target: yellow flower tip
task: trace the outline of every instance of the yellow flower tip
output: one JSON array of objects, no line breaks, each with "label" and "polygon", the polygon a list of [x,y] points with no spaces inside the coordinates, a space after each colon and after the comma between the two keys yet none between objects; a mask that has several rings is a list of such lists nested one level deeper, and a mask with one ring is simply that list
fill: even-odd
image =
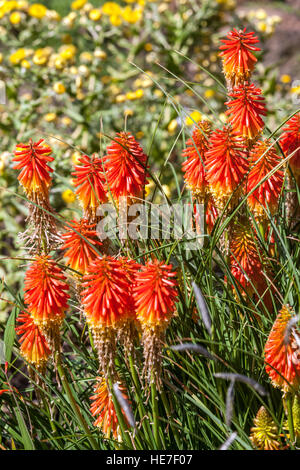
[{"label": "yellow flower tip", "polygon": [[74,202],[76,200],[76,196],[74,192],[70,189],[66,189],[68,190],[63,191],[62,196],[62,198],[66,204],[70,204]]},{"label": "yellow flower tip", "polygon": [[57,116],[55,113],[48,113],[44,116],[44,120],[47,122],[54,122],[56,120]]},{"label": "yellow flower tip", "polygon": [[10,23],[14,25],[18,25],[21,22],[22,18],[21,14],[18,12],[14,12],[10,15],[9,19]]},{"label": "yellow flower tip", "polygon": [[283,74],[280,78],[280,81],[285,84],[287,84],[291,82],[291,76],[287,74]]},{"label": "yellow flower tip", "polygon": [[204,97],[208,99],[213,97],[215,95],[215,91],[212,89],[207,89],[204,93]]},{"label": "yellow flower tip", "polygon": [[91,9],[89,13],[89,17],[92,21],[96,21],[100,20],[100,19],[102,15],[102,13],[100,9]]},{"label": "yellow flower tip", "polygon": [[47,12],[47,8],[44,5],[36,3],[29,6],[28,11],[29,16],[39,19],[40,19],[44,18]]},{"label": "yellow flower tip", "polygon": [[21,61],[21,66],[26,69],[32,68],[31,67],[31,65],[29,61],[25,59]]},{"label": "yellow flower tip", "polygon": [[78,151],[74,151],[71,156],[72,164],[73,162],[74,166],[79,164],[80,163],[81,153]]},{"label": "yellow flower tip", "polygon": [[109,17],[110,23],[114,26],[120,26],[122,23],[122,18],[120,16],[116,15],[110,15]]},{"label": "yellow flower tip", "polygon": [[169,133],[172,134],[174,133],[178,126],[178,124],[177,119],[173,119],[173,121],[172,119],[168,125],[168,129],[167,127]]},{"label": "yellow flower tip", "polygon": [[79,10],[83,8],[87,2],[87,0],[76,0],[72,2],[71,7],[74,10]]},{"label": "yellow flower tip", "polygon": [[278,450],[280,447],[278,429],[275,423],[263,405],[259,410],[256,416],[253,421],[254,425],[251,429],[250,439],[252,442],[253,446],[259,450]]},{"label": "yellow flower tip", "polygon": [[66,90],[64,84],[60,82],[56,82],[53,86],[53,90],[56,92],[54,93],[61,94],[65,93]]},{"label": "yellow flower tip", "polygon": [[202,119],[202,116],[200,112],[198,111],[193,111],[185,120],[185,124],[188,126],[192,126],[196,123]]}]

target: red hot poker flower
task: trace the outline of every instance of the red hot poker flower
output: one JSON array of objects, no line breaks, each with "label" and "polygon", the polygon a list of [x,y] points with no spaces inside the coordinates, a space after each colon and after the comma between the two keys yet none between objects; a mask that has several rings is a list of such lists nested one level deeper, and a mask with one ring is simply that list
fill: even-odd
[{"label": "red hot poker flower", "polygon": [[34,261],[26,272],[24,287],[24,300],[36,324],[46,328],[51,328],[51,326],[60,325],[64,317],[64,314],[68,307],[67,303],[69,296],[67,292],[69,288],[68,284],[65,282],[66,278],[62,271],[53,259],[46,255],[36,256]]},{"label": "red hot poker flower", "polygon": [[102,158],[96,156],[94,153],[91,157],[84,155],[78,159],[80,164],[75,166],[75,170],[72,174],[73,178],[73,183],[76,188],[76,193],[88,218],[95,217],[98,205],[107,201],[105,186],[105,177],[103,171],[103,162]]},{"label": "red hot poker flower", "polygon": [[142,340],[144,348],[144,374],[149,384],[155,383],[159,389],[161,385],[161,351],[166,328],[175,310],[175,304],[177,296],[177,282],[175,279],[176,274],[171,265],[166,265],[162,262],[157,260],[146,263],[136,275],[135,285],[133,289],[133,295],[136,307],[136,311],[137,317],[141,325],[143,332]]},{"label": "red hot poker flower", "polygon": [[224,44],[220,48],[221,52],[219,54],[223,61],[223,68],[226,79],[230,82],[231,85],[237,85],[249,80],[255,64],[257,60],[253,53],[255,51],[260,51],[260,48],[253,45],[260,42],[254,32],[246,32],[246,28],[243,30],[234,29],[228,33],[227,38],[220,41]]},{"label": "red hot poker flower", "polygon": [[232,93],[228,95],[234,99],[225,103],[229,109],[225,112],[229,116],[229,120],[232,126],[233,130],[245,138],[249,140],[256,138],[258,134],[260,134],[264,127],[264,123],[261,116],[265,116],[267,113],[263,96],[260,94],[262,93],[260,89],[255,87],[254,84],[247,83],[234,88]]},{"label": "red hot poker flower", "polygon": [[[268,207],[271,213],[274,214],[278,206],[278,202],[283,182],[283,171],[279,169],[262,183],[258,187],[248,198],[247,201],[250,208],[258,219],[267,221],[268,217],[264,209]],[[280,163],[281,159],[277,154],[276,150],[269,140],[258,141],[250,153],[250,165],[251,169],[248,176],[247,187],[247,194],[259,183]]]},{"label": "red hot poker flower", "polygon": [[[116,412],[113,402],[112,396],[108,388],[107,383],[105,379],[98,378],[98,382],[94,388],[94,394],[89,398],[92,402],[90,410],[93,417],[97,417],[93,425],[101,429],[105,436],[108,440],[112,434],[114,438],[121,442],[121,436],[120,429]],[[125,399],[128,399],[127,395],[124,388],[119,386]]]},{"label": "red hot poker flower", "polygon": [[234,196],[233,193],[241,182],[248,169],[248,162],[246,156],[243,140],[229,127],[224,126],[223,130],[216,130],[210,137],[210,145],[209,149],[206,153],[206,163],[207,173],[206,177],[210,185],[210,189],[218,209],[222,210],[229,199],[233,194],[232,202],[235,203],[240,194],[241,188]]},{"label": "red hot poker flower", "polygon": [[147,184],[146,179],[146,172],[145,168],[147,163],[147,157],[140,145],[130,133],[121,132],[116,135],[115,139],[107,148],[107,154],[104,159],[108,190],[116,201],[121,197],[138,198],[142,198],[145,184]]},{"label": "red hot poker flower", "polygon": [[66,227],[67,232],[62,235],[64,242],[62,249],[66,250],[64,256],[68,260],[66,264],[76,271],[80,272],[81,274],[85,274],[91,261],[95,259],[98,255],[96,249],[103,244],[98,240],[97,231],[95,230],[96,224],[89,224],[87,219],[80,219],[79,221],[73,220],[69,223],[71,227]]},{"label": "red hot poker flower", "polygon": [[22,144],[24,143],[17,144],[14,156],[13,161],[17,162],[12,169],[22,170],[17,178],[24,188],[27,195],[31,196],[34,192],[44,196],[45,200],[48,196],[48,189],[51,183],[51,173],[54,170],[47,164],[55,159],[50,156],[52,152],[51,148],[43,143],[45,141],[42,139],[35,143],[30,139],[28,144]]},{"label": "red hot poker flower", "polygon": [[295,334],[300,334],[294,330],[292,330],[287,344],[285,342],[287,323],[292,319],[292,310],[287,306],[283,306],[274,323],[265,346],[265,364],[266,371],[270,377],[273,385],[282,388],[283,391],[289,391],[291,387],[296,389],[300,383],[300,349],[295,339]]},{"label": "red hot poker flower", "polygon": [[44,368],[51,354],[50,348],[44,335],[40,329],[38,325],[35,324],[32,318],[27,313],[23,313],[18,316],[17,321],[21,325],[16,328],[16,333],[19,335],[23,335],[18,339],[21,345],[20,350],[23,357],[30,363],[34,364],[37,368],[42,369]]},{"label": "red hot poker flower", "polygon": [[110,327],[122,322],[130,312],[131,303],[130,292],[130,285],[127,274],[120,261],[108,256],[95,259],[89,266],[87,274],[84,276],[83,281],[82,301],[88,322],[93,328],[100,328]]},{"label": "red hot poker flower", "polygon": [[300,112],[291,118],[287,123],[285,128],[283,129],[283,133],[280,140],[281,145],[286,158],[287,157],[292,154],[294,155],[289,159],[289,165],[290,165],[299,185],[300,185]]},{"label": "red hot poker flower", "polygon": [[162,262],[157,261],[149,262],[144,266],[142,266],[141,271],[136,274],[136,279],[133,293],[136,306],[137,317],[142,324],[151,325],[160,325],[165,329],[165,323],[169,321],[175,310],[175,305],[177,294],[177,282],[174,278],[176,277],[176,273],[173,269],[172,265],[166,265]]},{"label": "red hot poker flower", "polygon": [[187,158],[185,162],[182,165],[182,169],[184,173],[184,178],[187,185],[197,199],[202,203],[204,200],[207,193],[207,188],[208,184],[205,175],[205,161],[206,157],[205,154],[208,148],[208,138],[211,133],[211,124],[207,121],[200,121],[195,127],[193,131],[192,138],[186,142],[186,147],[183,151],[182,156]]}]

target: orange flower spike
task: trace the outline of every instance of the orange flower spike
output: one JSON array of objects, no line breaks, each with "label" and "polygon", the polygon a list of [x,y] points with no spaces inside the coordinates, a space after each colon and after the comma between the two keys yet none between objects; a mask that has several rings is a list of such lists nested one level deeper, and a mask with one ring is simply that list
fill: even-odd
[{"label": "orange flower spike", "polygon": [[218,217],[218,212],[215,206],[212,198],[211,197],[208,201],[206,211],[205,218],[206,216],[206,222],[207,230],[209,234],[212,232],[214,225]]},{"label": "orange flower spike", "polygon": [[108,256],[103,256],[103,258],[98,258],[91,262],[86,275],[84,276],[82,285],[84,289],[81,293],[82,298],[82,302],[88,323],[94,328],[102,328],[114,326],[123,322],[124,319],[131,309],[130,284],[128,277],[120,261]]},{"label": "orange flower spike", "polygon": [[39,368],[43,368],[51,355],[51,351],[49,346],[45,337],[41,331],[38,325],[35,324],[32,317],[26,313],[23,313],[18,316],[17,321],[21,325],[16,328],[16,333],[19,335],[23,335],[18,339],[21,345],[20,350],[22,355],[28,362],[33,364]]},{"label": "orange flower spike", "polygon": [[[245,151],[245,147],[242,139],[229,127],[224,126],[223,130],[217,129],[210,137],[210,145],[209,149],[206,153],[206,160],[205,164],[207,169],[206,177],[210,185],[210,189],[218,209],[223,210],[226,203],[242,180],[248,169],[248,162]],[[239,190],[233,198],[234,202],[241,192]]]},{"label": "orange flower spike", "polygon": [[293,388],[297,389],[300,383],[300,349],[295,339],[295,334],[299,334],[294,327],[292,330],[287,344],[284,343],[287,325],[292,317],[292,312],[291,308],[287,306],[283,306],[278,315],[274,323],[265,346],[265,367],[274,387],[279,387],[285,392]]},{"label": "orange flower spike", "polygon": [[[97,231],[95,230],[96,224],[89,224],[87,219],[80,219],[79,221],[73,220],[69,223],[71,227],[66,227],[67,232],[62,235],[64,242],[62,249],[66,250],[63,256],[68,260],[66,264],[79,273],[85,274],[91,261],[95,259],[98,255],[96,249],[103,244],[98,240]],[[73,230],[74,228],[78,233]]]},{"label": "orange flower spike", "polygon": [[40,193],[46,198],[48,195],[48,189],[51,183],[51,173],[54,170],[47,164],[55,159],[50,156],[52,152],[51,148],[43,143],[45,141],[42,139],[35,143],[30,139],[28,144],[22,144],[24,143],[17,144],[14,156],[13,161],[17,162],[12,169],[22,170],[17,178],[24,188],[27,195],[30,196],[34,193]]},{"label": "orange flower spike", "polygon": [[177,288],[176,273],[173,269],[172,265],[166,265],[162,262],[156,260],[153,262],[149,262],[144,266],[142,266],[141,271],[136,273],[136,278],[135,285],[133,289],[133,294],[136,306],[137,317],[141,323],[146,325],[161,326],[164,330],[175,310],[175,304],[177,296]]},{"label": "orange flower spike", "polygon": [[255,241],[253,237],[253,233],[251,232],[250,227],[243,223],[239,223],[234,229],[230,244],[231,260],[231,270],[232,274],[238,282],[238,284],[241,284],[250,295],[254,292],[252,284],[256,286],[256,283],[261,281],[261,275],[262,265]]},{"label": "orange flower spike", "polygon": [[[279,169],[270,176],[253,191],[248,198],[247,201],[250,208],[258,219],[266,220],[268,217],[264,209],[268,207],[272,215],[277,211],[279,197],[281,192],[283,181],[283,171]],[[264,141],[258,141],[250,153],[250,170],[247,182],[247,194],[259,183],[280,163],[281,159],[277,154],[275,148],[268,139]]]},{"label": "orange flower spike", "polygon": [[146,171],[147,157],[140,145],[130,133],[121,132],[117,134],[115,138],[107,148],[107,154],[104,158],[105,170],[107,180],[108,192],[110,191],[113,198],[117,201],[121,197],[142,198],[145,184],[147,184],[146,177]]},{"label": "orange flower spike", "polygon": [[65,282],[66,278],[62,271],[53,259],[45,255],[37,256],[27,271],[25,276],[24,291],[24,300],[36,324],[46,328],[56,324],[60,324],[64,318],[64,314],[68,307],[67,303],[69,296],[67,292],[69,288],[68,284]]},{"label": "orange flower spike", "polygon": [[228,95],[234,99],[225,103],[229,109],[225,112],[229,116],[229,120],[232,126],[233,130],[248,140],[252,140],[260,134],[264,127],[264,123],[261,116],[266,116],[267,113],[265,105],[264,98],[261,94],[262,93],[260,89],[255,87],[254,84],[247,83],[234,88],[232,93]]},{"label": "orange flower spike", "polygon": [[[114,439],[121,440],[121,435],[117,416],[115,408],[113,402],[112,396],[108,388],[107,383],[105,379],[98,378],[98,382],[94,388],[94,394],[89,398],[92,402],[90,410],[93,417],[97,417],[93,425],[100,428],[105,436],[105,438],[109,439],[112,433]],[[124,387],[119,386],[125,399],[128,399]]]},{"label": "orange flower spike", "polygon": [[286,126],[283,131],[280,141],[285,157],[287,157],[292,154],[293,155],[288,161],[291,168],[298,182],[298,186],[300,183],[300,112],[291,118],[286,124]]},{"label": "orange flower spike", "polygon": [[100,203],[105,203],[107,199],[105,187],[105,176],[103,172],[103,162],[102,158],[96,156],[94,153],[91,157],[84,155],[79,158],[80,164],[75,166],[75,170],[72,174],[73,178],[73,183],[76,188],[76,193],[81,203],[83,208],[87,213],[88,216],[96,216],[96,210]]},{"label": "orange flower spike", "polygon": [[184,173],[184,178],[187,185],[192,192],[194,196],[198,198],[200,202],[203,202],[207,193],[207,187],[208,185],[205,174],[205,152],[207,151],[209,143],[208,138],[211,133],[211,124],[207,121],[200,121],[195,127],[193,131],[192,138],[186,142],[186,148],[183,150],[182,155],[186,160],[182,165],[182,169]]},{"label": "orange flower spike", "polygon": [[223,61],[223,68],[226,79],[230,82],[231,85],[237,85],[249,80],[250,77],[257,59],[252,52],[259,51],[261,49],[255,46],[259,41],[254,32],[246,32],[246,27],[242,30],[234,29],[228,33],[227,38],[220,41],[224,44],[219,47],[221,51],[219,54]]}]

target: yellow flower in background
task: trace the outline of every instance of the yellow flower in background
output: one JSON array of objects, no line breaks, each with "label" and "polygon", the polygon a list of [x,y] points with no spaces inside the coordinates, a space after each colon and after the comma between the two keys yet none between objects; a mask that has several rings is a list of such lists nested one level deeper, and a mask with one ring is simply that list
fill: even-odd
[{"label": "yellow flower in background", "polygon": [[266,22],[263,21],[259,21],[257,25],[257,29],[261,32],[266,32],[267,28],[267,26]]},{"label": "yellow flower in background", "polygon": [[17,2],[15,1],[4,1],[0,3],[1,11],[5,14],[17,8]]},{"label": "yellow flower in background", "polygon": [[47,63],[52,50],[52,49],[47,47],[45,48],[41,48],[36,50],[34,54],[33,61],[34,64],[39,65],[44,65]]},{"label": "yellow flower in background", "polygon": [[118,16],[121,15],[122,10],[120,6],[117,3],[113,2],[107,2],[103,4],[102,8],[102,12],[107,15],[110,16],[114,16],[114,15]]},{"label": "yellow flower in background", "polygon": [[145,186],[145,197],[149,196],[149,195],[152,191],[155,185],[152,179],[150,182],[150,183]]},{"label": "yellow flower in background", "polygon": [[172,119],[174,120],[171,120],[168,126],[168,128],[167,128],[169,133],[172,134],[174,133],[178,126],[178,124],[177,119]]},{"label": "yellow flower in background", "polygon": [[55,121],[57,117],[56,113],[55,113],[51,112],[53,113],[48,113],[44,116],[44,120],[47,122],[53,122]]},{"label": "yellow flower in background", "polygon": [[80,61],[84,62],[88,62],[87,63],[92,61],[93,60],[93,56],[90,52],[86,51],[85,51],[80,54]]},{"label": "yellow flower in background", "polygon": [[140,131],[136,133],[136,138],[139,140],[143,138],[144,136],[144,132],[142,131]]},{"label": "yellow flower in background", "polygon": [[66,90],[64,84],[60,82],[56,82],[53,86],[53,90],[58,94],[61,94],[65,93]]},{"label": "yellow flower in background", "polygon": [[120,95],[116,96],[115,101],[118,103],[123,103],[126,99],[126,95],[122,94],[118,94]]},{"label": "yellow flower in background", "polygon": [[128,108],[124,110],[124,115],[127,116],[132,116],[134,113],[132,109]]},{"label": "yellow flower in background", "polygon": [[59,54],[61,58],[68,61],[73,59],[76,53],[77,47],[72,44],[67,44],[69,45],[64,45],[60,47],[59,52]]},{"label": "yellow flower in background", "polygon": [[258,9],[256,13],[256,18],[260,20],[265,20],[267,18],[267,14],[265,10],[261,9]]},{"label": "yellow flower in background", "polygon": [[2,63],[3,59],[3,55],[4,54],[0,53],[0,65]]},{"label": "yellow flower in background", "polygon": [[21,62],[21,66],[26,69],[32,68],[31,67],[31,65],[29,61],[25,59],[24,58]]},{"label": "yellow flower in background", "polygon": [[74,192],[70,189],[66,189],[68,190],[63,191],[62,196],[62,198],[66,204],[70,204],[74,202],[76,200],[76,196]]},{"label": "yellow flower in background", "polygon": [[120,16],[116,15],[112,15],[109,17],[110,23],[114,26],[118,26],[122,24],[122,18]]},{"label": "yellow flower in background", "polygon": [[93,21],[97,21],[101,18],[102,14],[100,9],[93,9],[91,10],[90,10],[89,14],[89,18]]},{"label": "yellow flower in background", "polygon": [[133,24],[137,22],[141,19],[143,10],[140,8],[135,9],[133,10],[130,6],[126,6],[123,10],[122,12],[122,16],[125,21],[129,23]]},{"label": "yellow flower in background", "polygon": [[13,65],[15,65],[19,64],[22,60],[26,58],[26,51],[24,48],[20,48],[22,49],[19,49],[12,54],[10,55],[9,60]]},{"label": "yellow flower in background", "polygon": [[162,188],[167,198],[170,198],[171,196],[171,191],[169,185],[165,184],[164,185],[163,183]]},{"label": "yellow flower in background", "polygon": [[39,19],[41,19],[45,16],[47,12],[47,9],[44,5],[36,3],[29,6],[28,10],[28,14],[32,17]]},{"label": "yellow flower in background", "polygon": [[143,89],[140,88],[136,90],[135,95],[136,98],[139,99],[143,97],[144,93]]},{"label": "yellow flower in background", "polygon": [[185,120],[185,124],[188,126],[192,126],[196,123],[202,119],[202,116],[200,112],[198,111],[193,111]]},{"label": "yellow flower in background", "polygon": [[20,13],[18,12],[14,12],[10,15],[9,19],[10,23],[14,25],[16,25],[20,23],[22,18]]},{"label": "yellow flower in background", "polygon": [[103,51],[100,49],[95,49],[94,54],[95,57],[99,59],[102,59],[103,60],[107,58],[107,54]]},{"label": "yellow flower in background", "polygon": [[72,2],[71,7],[71,8],[75,10],[79,10],[84,7],[84,6],[87,2],[87,0],[76,0]]},{"label": "yellow flower in background", "polygon": [[80,159],[82,154],[78,151],[74,151],[71,156],[72,163],[75,165],[78,165],[80,163],[79,160]]},{"label": "yellow flower in background", "polygon": [[18,10],[22,10],[26,11],[27,10],[29,6],[28,1],[24,0],[20,0],[16,2],[17,4],[17,8]]},{"label": "yellow flower in background", "polygon": [[285,84],[287,84],[291,82],[291,76],[287,74],[285,74],[280,77],[280,81]]},{"label": "yellow flower in background", "polygon": [[292,87],[290,91],[292,93],[299,94],[300,92],[300,86],[296,86],[298,87]]},{"label": "yellow flower in background", "polygon": [[130,100],[134,100],[136,99],[136,95],[135,92],[127,92],[126,95],[126,99]]},{"label": "yellow flower in background", "polygon": [[204,97],[208,99],[213,97],[215,95],[215,91],[212,89],[207,89],[204,93]]},{"label": "yellow flower in background", "polygon": [[148,52],[152,51],[153,47],[151,43],[147,43],[144,45],[144,49]]},{"label": "yellow flower in background", "polygon": [[65,126],[70,126],[72,122],[71,118],[70,118],[67,116],[63,116],[61,119],[61,123]]}]

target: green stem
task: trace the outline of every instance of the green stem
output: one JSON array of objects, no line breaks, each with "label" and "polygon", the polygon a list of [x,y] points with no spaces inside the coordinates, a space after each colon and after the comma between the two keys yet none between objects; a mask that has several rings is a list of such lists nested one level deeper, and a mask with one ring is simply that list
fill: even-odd
[{"label": "green stem", "polygon": [[85,432],[89,441],[91,445],[94,450],[99,450],[99,447],[94,439],[91,435],[87,424],[81,413],[78,405],[74,397],[67,379],[63,366],[61,362],[60,354],[58,352],[56,364],[58,373],[60,377],[63,387],[66,393],[73,411],[78,421]]},{"label": "green stem", "polygon": [[153,430],[154,438],[156,446],[156,450],[160,450],[161,446],[161,444],[159,434],[159,427],[158,420],[159,416],[158,411],[158,398],[157,393],[156,386],[155,382],[151,382],[151,398],[152,402],[153,418]]},{"label": "green stem", "polygon": [[294,445],[295,441],[295,436],[293,418],[293,412],[292,408],[293,402],[293,395],[292,393],[288,393],[286,398],[287,412],[288,424],[290,439],[291,443],[291,447]]}]

